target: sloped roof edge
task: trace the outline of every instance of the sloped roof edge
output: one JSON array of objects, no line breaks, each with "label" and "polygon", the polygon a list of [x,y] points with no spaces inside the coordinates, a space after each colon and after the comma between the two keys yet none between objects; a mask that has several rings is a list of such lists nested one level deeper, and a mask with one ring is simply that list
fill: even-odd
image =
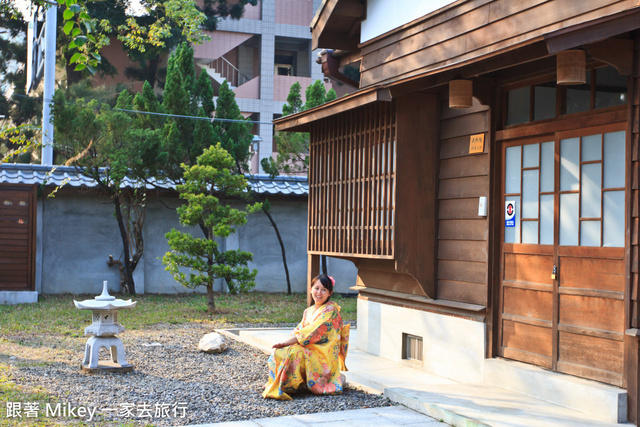
[{"label": "sloped roof edge", "polygon": [[391,94],[387,88],[379,87],[371,87],[369,88],[360,90],[353,93],[316,107],[312,109],[303,111],[295,114],[282,117],[274,120],[275,131],[300,131],[305,132],[309,131],[311,124],[316,121],[351,109],[377,102],[391,102]]},{"label": "sloped roof edge", "polygon": [[[66,186],[74,188],[97,188],[97,182],[79,172],[75,167],[65,166],[53,166],[30,164],[6,163],[0,165],[0,184],[35,184],[50,187]],[[307,177],[287,176],[280,176],[273,178],[266,175],[246,175],[247,180],[252,189],[259,194],[269,195],[308,196],[308,181]],[[123,187],[127,188],[140,187],[134,180],[125,179]],[[157,184],[162,188],[175,189],[175,182],[161,182]],[[157,187],[151,184],[146,184],[149,190]]]}]

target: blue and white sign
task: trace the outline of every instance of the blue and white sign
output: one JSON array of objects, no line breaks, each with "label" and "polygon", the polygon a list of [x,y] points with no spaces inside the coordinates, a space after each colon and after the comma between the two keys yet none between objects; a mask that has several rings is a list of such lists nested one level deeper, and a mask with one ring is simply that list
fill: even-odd
[{"label": "blue and white sign", "polygon": [[516,205],[515,201],[505,201],[505,227],[515,227]]}]

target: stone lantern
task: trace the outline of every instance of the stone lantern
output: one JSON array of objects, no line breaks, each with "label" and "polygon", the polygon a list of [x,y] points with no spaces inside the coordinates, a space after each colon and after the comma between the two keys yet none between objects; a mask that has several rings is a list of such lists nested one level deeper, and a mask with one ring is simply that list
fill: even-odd
[{"label": "stone lantern", "polygon": [[[84,359],[81,366],[83,371],[90,372],[129,372],[133,370],[133,366],[127,363],[123,343],[116,335],[124,331],[124,327],[117,322],[118,309],[129,309],[134,307],[137,303],[130,300],[125,301],[116,298],[108,293],[107,281],[103,281],[103,293],[92,300],[74,301],[75,307],[81,310],[92,310],[92,317],[93,323],[84,330],[84,335],[91,335],[86,344]],[[111,361],[99,361],[99,352],[102,347],[106,348],[110,351]]]}]

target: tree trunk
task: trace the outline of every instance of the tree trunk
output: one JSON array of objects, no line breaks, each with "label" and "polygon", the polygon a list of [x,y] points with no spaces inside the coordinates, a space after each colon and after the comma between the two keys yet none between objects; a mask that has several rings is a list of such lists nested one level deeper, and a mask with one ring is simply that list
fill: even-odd
[{"label": "tree trunk", "polygon": [[147,69],[151,87],[154,88],[159,85],[158,78],[157,74],[161,55],[158,55],[153,58],[149,60]]},{"label": "tree trunk", "polygon": [[214,296],[213,287],[211,284],[207,284],[206,289],[207,287],[207,301],[208,313],[212,315],[215,311],[215,301]]},{"label": "tree trunk", "polygon": [[271,224],[274,229],[278,239],[281,249],[287,284],[287,294],[292,294],[289,274],[286,257],[285,247],[277,226],[274,220],[268,211],[268,210],[263,207],[263,211],[266,215],[271,223]]},{"label": "tree trunk", "polygon": [[133,276],[133,271],[129,247],[129,239],[123,217],[122,212],[122,208],[120,202],[120,197],[117,193],[113,195],[114,208],[123,245],[123,249],[124,267],[126,283],[129,295],[135,295],[135,286]]}]

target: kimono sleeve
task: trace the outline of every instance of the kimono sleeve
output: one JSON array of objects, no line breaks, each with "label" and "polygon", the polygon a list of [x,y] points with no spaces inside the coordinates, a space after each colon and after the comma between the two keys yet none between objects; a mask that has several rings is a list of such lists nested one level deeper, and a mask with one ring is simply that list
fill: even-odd
[{"label": "kimono sleeve", "polygon": [[340,341],[339,356],[341,368],[341,371],[348,371],[345,361],[347,355],[349,343],[350,328],[351,324],[347,323],[342,326],[340,333]]},{"label": "kimono sleeve", "polygon": [[333,320],[338,316],[339,312],[336,306],[327,304],[322,310],[322,312],[306,326],[300,329],[296,328],[294,332],[295,337],[301,345],[307,345],[322,342],[326,342],[328,339],[327,334],[332,328]]}]

